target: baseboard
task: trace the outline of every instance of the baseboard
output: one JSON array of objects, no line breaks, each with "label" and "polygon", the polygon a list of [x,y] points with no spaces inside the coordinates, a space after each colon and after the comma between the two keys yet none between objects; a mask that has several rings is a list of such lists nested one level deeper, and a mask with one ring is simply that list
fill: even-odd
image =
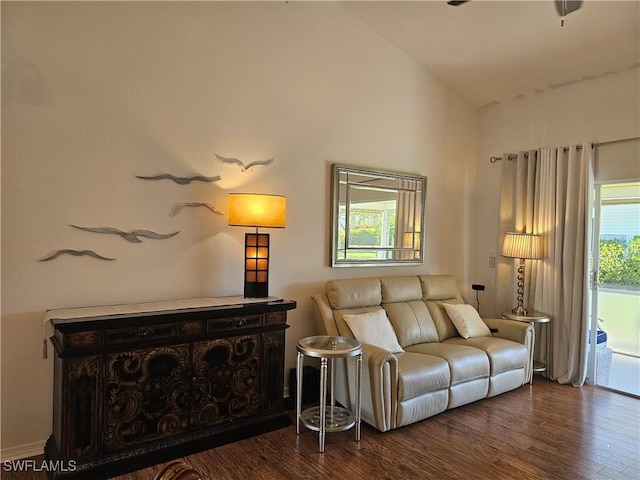
[{"label": "baseboard", "polygon": [[7,448],[0,450],[0,462],[23,459],[40,455],[43,455],[46,441],[39,441],[30,444],[26,444]]}]

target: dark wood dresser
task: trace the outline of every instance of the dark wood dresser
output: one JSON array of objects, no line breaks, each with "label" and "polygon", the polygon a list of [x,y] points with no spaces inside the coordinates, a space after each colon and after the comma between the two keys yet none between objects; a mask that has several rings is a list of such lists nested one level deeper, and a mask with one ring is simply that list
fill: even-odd
[{"label": "dark wood dresser", "polygon": [[106,478],[289,425],[291,420],[283,402],[285,329],[288,311],[296,308],[296,302],[278,299],[246,300],[240,296],[147,304],[48,311],[45,319],[55,351],[54,370],[53,433],[45,446],[45,460],[61,467],[55,472],[49,472],[50,478]]}]

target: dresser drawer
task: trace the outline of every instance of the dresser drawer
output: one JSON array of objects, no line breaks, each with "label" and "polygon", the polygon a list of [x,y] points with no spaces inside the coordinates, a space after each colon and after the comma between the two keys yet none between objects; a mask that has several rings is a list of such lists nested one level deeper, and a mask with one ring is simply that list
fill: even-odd
[{"label": "dresser drawer", "polygon": [[231,330],[239,330],[259,327],[262,326],[262,314],[256,315],[239,316],[211,319],[208,320],[208,332]]},{"label": "dresser drawer", "polygon": [[55,334],[58,338],[64,347],[76,350],[85,350],[98,348],[100,344],[100,331],[86,331],[74,333],[62,333],[56,330]]},{"label": "dresser drawer", "polygon": [[270,312],[265,314],[265,325],[285,324],[287,319],[286,312]]},{"label": "dresser drawer", "polygon": [[130,327],[106,330],[104,333],[104,345],[127,344],[134,342],[177,337],[177,325],[174,323],[167,323],[165,324],[159,324],[144,326],[134,326]]}]

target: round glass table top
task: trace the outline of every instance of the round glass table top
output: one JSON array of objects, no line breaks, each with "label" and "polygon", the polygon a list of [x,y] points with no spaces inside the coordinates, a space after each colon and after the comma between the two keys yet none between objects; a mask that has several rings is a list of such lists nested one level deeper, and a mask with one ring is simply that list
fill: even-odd
[{"label": "round glass table top", "polygon": [[346,357],[356,356],[362,353],[362,345],[356,340],[351,338],[339,336],[314,336],[301,339],[298,343],[297,350],[307,356],[321,358]]},{"label": "round glass table top", "polygon": [[510,311],[506,311],[502,313],[503,318],[522,322],[535,323],[547,323],[551,322],[551,318],[548,314],[541,312],[534,311],[530,311],[525,315],[518,315]]}]

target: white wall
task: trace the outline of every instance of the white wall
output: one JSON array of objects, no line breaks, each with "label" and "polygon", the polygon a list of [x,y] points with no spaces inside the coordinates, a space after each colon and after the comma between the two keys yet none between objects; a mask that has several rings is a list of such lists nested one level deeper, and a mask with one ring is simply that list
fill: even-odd
[{"label": "white wall", "polygon": [[[453,273],[463,285],[469,284],[470,188],[475,175],[476,111],[396,48],[387,43],[335,3],[105,2],[2,2],[2,458],[37,453],[51,431],[52,361],[41,359],[42,319],[44,309],[236,294],[242,292],[241,253],[245,229],[226,226],[226,218],[197,208],[169,217],[170,207],[181,201],[208,201],[224,212],[229,190],[284,194],[288,197],[287,229],[272,231],[271,293],[298,301],[298,308],[289,315],[286,369],[293,367],[297,339],[316,332],[309,297],[322,290],[326,279],[377,274]],[[336,269],[328,267],[329,167],[332,161],[428,175],[426,261],[423,267]],[[175,238],[133,244],[116,237],[78,231],[69,224],[180,232]],[[183,176],[194,174],[223,176],[217,184],[176,185],[168,181],[148,182],[134,177],[165,172]],[[276,156],[274,165],[247,174],[215,161],[214,153],[250,161]],[[117,260],[109,262],[69,255],[46,263],[37,260],[60,248],[90,249]]]},{"label": "white wall", "polygon": [[496,315],[495,306],[495,269],[489,267],[489,257],[499,255],[498,216],[500,173],[500,162],[490,163],[490,156],[502,157],[503,153],[516,153],[521,150],[551,146],[565,146],[587,142],[598,143],[640,136],[640,71],[638,68],[582,82],[504,103],[484,107],[478,111],[478,146],[476,188],[473,201],[474,231],[474,243],[472,248],[473,266],[472,281],[487,285],[487,290],[481,295],[481,312],[485,315]]}]

